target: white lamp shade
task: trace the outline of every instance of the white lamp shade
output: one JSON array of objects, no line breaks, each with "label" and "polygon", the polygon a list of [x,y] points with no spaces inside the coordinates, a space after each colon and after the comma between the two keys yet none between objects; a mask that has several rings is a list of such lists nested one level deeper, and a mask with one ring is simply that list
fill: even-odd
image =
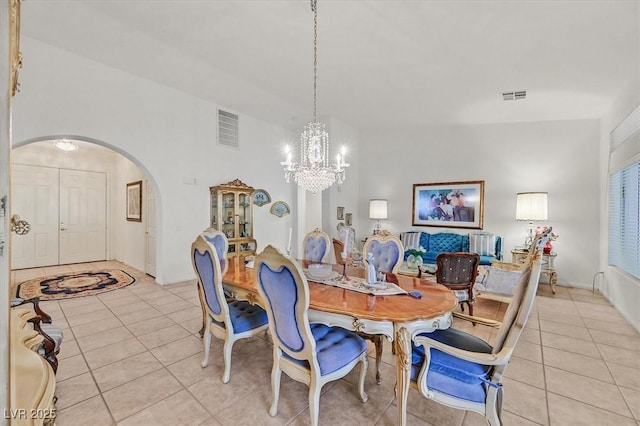
[{"label": "white lamp shade", "polygon": [[379,199],[370,199],[369,219],[387,219],[387,200]]},{"label": "white lamp shade", "polygon": [[548,212],[548,198],[547,200],[548,193],[544,192],[527,192],[523,193],[517,193],[516,220],[529,221],[542,221],[547,220]]}]

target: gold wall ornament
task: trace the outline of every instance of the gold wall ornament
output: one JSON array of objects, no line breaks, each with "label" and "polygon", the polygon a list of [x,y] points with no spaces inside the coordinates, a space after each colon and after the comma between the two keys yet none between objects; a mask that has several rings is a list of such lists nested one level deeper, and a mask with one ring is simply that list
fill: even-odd
[{"label": "gold wall ornament", "polygon": [[22,55],[20,51],[20,6],[21,0],[10,0],[9,4],[10,26],[10,80],[11,96],[15,96],[19,86],[18,77],[19,72],[22,67]]}]

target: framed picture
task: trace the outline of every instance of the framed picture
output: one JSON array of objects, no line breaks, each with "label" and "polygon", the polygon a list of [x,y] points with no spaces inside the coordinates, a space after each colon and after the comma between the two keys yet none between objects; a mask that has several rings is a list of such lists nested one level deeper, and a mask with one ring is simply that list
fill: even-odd
[{"label": "framed picture", "polygon": [[262,189],[258,189],[254,191],[253,196],[253,203],[258,206],[260,207],[271,202],[271,198],[269,193],[266,190]]},{"label": "framed picture", "polygon": [[126,217],[127,221],[131,221],[142,222],[142,181],[138,181],[136,182],[128,183],[126,186]]},{"label": "framed picture", "polygon": [[345,218],[345,225],[348,226],[352,226],[352,213],[346,213]]},{"label": "framed picture", "polygon": [[283,201],[276,201],[272,206],[270,210],[270,213],[276,216],[281,217],[290,214],[290,209],[287,203]]},{"label": "framed picture", "polygon": [[340,221],[344,220],[344,207],[337,207],[337,220],[341,220]]},{"label": "framed picture", "polygon": [[456,228],[468,228],[483,229],[484,181],[469,181],[467,182],[425,183],[413,185],[413,197],[412,226],[434,226]]}]

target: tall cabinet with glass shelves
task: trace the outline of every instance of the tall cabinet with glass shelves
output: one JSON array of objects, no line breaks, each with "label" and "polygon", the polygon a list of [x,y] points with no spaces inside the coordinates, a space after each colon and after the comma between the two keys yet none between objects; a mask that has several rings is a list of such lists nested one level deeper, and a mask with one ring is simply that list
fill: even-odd
[{"label": "tall cabinet with glass shelves", "polygon": [[256,242],[253,236],[253,221],[252,200],[253,188],[237,179],[226,184],[210,187],[211,202],[210,211],[210,225],[217,230],[223,232],[227,237],[229,244],[228,257],[255,255],[256,249]]}]

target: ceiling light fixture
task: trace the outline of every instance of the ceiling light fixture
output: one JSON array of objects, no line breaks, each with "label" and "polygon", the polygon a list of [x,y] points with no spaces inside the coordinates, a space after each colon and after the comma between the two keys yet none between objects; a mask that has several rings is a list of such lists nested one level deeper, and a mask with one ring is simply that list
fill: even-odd
[{"label": "ceiling light fixture", "polygon": [[288,184],[292,179],[298,184],[314,194],[330,187],[334,182],[343,183],[345,176],[345,169],[350,165],[345,162],[346,150],[342,148],[342,153],[337,155],[335,164],[329,165],[329,136],[325,128],[325,124],[317,119],[317,0],[311,0],[311,8],[314,15],[314,62],[313,85],[313,120],[307,123],[301,135],[300,142],[300,163],[292,163],[291,152],[287,145],[286,150],[286,161],[281,162],[285,172],[285,179]]},{"label": "ceiling light fixture", "polygon": [[66,139],[60,139],[62,140],[58,140],[54,141],[54,145],[55,147],[64,151],[74,151],[78,149],[79,148],[76,142]]}]

